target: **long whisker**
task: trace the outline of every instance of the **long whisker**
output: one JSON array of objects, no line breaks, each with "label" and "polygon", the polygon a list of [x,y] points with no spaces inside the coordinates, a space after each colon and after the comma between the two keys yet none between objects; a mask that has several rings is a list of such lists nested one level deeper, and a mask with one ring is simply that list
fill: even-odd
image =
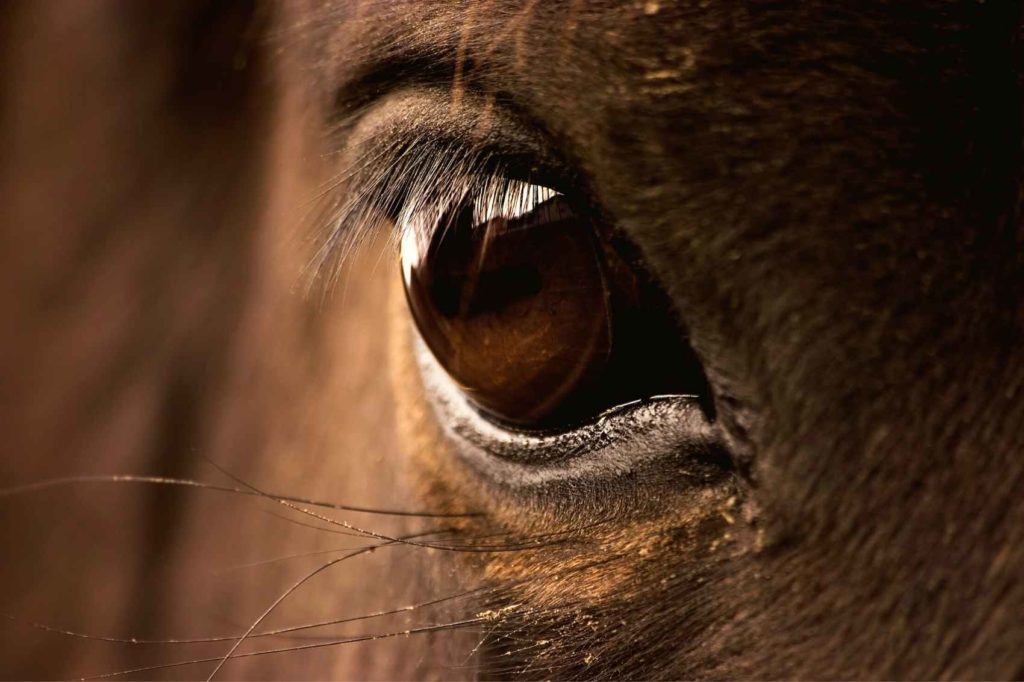
[{"label": "long whisker", "polygon": [[[446,623],[411,628],[403,630],[341,638],[307,644],[239,653],[234,651],[227,657],[208,657],[135,668],[80,678],[84,680],[108,679],[121,676],[207,663],[219,662],[218,670],[226,660],[284,653],[391,638],[401,636],[458,629],[493,622],[493,616],[483,613],[472,618]],[[537,577],[532,576],[498,588],[493,586],[479,587],[460,593],[401,608],[316,624],[289,627],[257,634],[252,636],[268,636],[328,625],[364,620],[421,608],[487,591],[503,592],[517,584],[529,582]],[[597,567],[612,562],[615,558],[606,558],[552,573],[551,577]],[[495,625],[489,632],[501,631],[500,625]]]},{"label": "long whisker", "polygon": [[[267,559],[228,566],[214,572],[214,575],[221,575],[235,571],[261,567],[296,559],[327,555],[345,551],[355,551],[365,549],[373,549],[381,546],[380,544],[351,547],[343,547],[324,550],[313,551],[289,554]],[[439,534],[447,531],[438,531]]]},{"label": "long whisker", "polygon": [[397,538],[395,541],[388,541],[381,544],[360,549],[328,562],[322,565],[313,571],[305,575],[277,597],[267,608],[249,627],[243,635],[236,640],[229,650],[216,666],[207,678],[208,682],[213,679],[227,661],[253,632],[280,604],[300,587],[315,576],[329,568],[343,561],[372,551],[378,547],[390,545],[398,542]]},{"label": "long whisker", "polygon": [[[460,592],[401,607],[354,616],[268,630],[250,634],[249,639],[286,635],[297,632],[411,612],[447,602],[466,598],[482,593],[500,591],[496,586],[485,585]],[[198,638],[180,638],[146,639],[135,637],[120,637],[97,635],[56,627],[32,621],[20,619],[11,614],[5,614],[9,620],[53,634],[82,639],[134,645],[170,645],[212,643],[235,640],[239,635],[226,635]],[[531,577],[512,581],[501,586],[501,590],[507,590],[532,581],[536,577]],[[613,560],[605,559],[572,568],[571,572],[592,568]],[[550,577],[556,577],[568,571],[553,572]]]},{"label": "long whisker", "polygon": [[287,514],[269,510],[260,510],[261,512],[275,517],[291,524],[316,530],[320,532],[339,535],[348,537],[365,538],[365,534],[354,532],[352,531],[325,526],[320,523],[315,523],[301,519],[297,519],[287,515]]},{"label": "long whisker", "polygon": [[[560,538],[583,529],[577,529],[573,531],[534,535],[527,541],[515,545],[509,544],[500,544],[486,545],[475,542],[469,543],[446,545],[438,545],[423,543],[426,548],[446,549],[450,551],[510,551],[550,546],[552,543],[541,541]],[[363,538],[367,537],[366,532],[354,532],[343,526],[341,529],[295,519],[283,514],[267,510],[261,510],[262,512],[283,520],[289,523],[313,529],[321,532],[335,534],[343,536]],[[510,533],[493,533],[474,536],[476,540],[504,537],[509,537]],[[328,517],[313,516],[318,520],[336,525],[342,524]],[[426,533],[422,536],[457,532],[453,529],[441,529],[432,533]],[[404,542],[402,544],[417,546],[416,543]],[[303,511],[297,508],[292,511]]]},{"label": "long whisker", "polygon": [[355,551],[373,548],[381,547],[381,544],[376,544],[357,547],[345,547],[309,552],[295,553],[257,561],[229,566],[215,572],[214,575],[222,575],[226,573],[253,568],[257,568],[296,559],[333,554],[344,551]]},{"label": "long whisker", "polygon": [[[285,507],[333,525],[341,527],[387,543],[396,543],[445,551],[474,552],[488,553],[493,552],[509,552],[543,548],[558,544],[562,540],[555,540],[551,542],[529,542],[512,545],[485,546],[468,544],[463,546],[445,545],[412,541],[404,538],[394,537],[356,526],[345,521],[334,519],[307,508],[301,507],[286,498],[275,497],[259,489],[236,476],[208,458],[208,463],[219,471],[255,494],[273,500]],[[579,531],[561,533],[556,535],[566,536]],[[607,522],[603,520],[593,525]]]},{"label": "long whisker", "polygon": [[[393,544],[407,544],[421,546],[430,546],[423,543],[416,543],[409,540],[412,536],[393,538],[374,533],[374,536],[383,541],[380,545],[364,548],[328,562],[305,576],[295,583],[284,592],[257,618],[243,635],[237,639],[231,648],[220,661],[208,677],[207,682],[211,681],[242,644],[253,632],[277,607],[281,603],[307,581],[323,571],[341,562],[367,552],[372,551],[378,546],[385,546]],[[294,506],[289,503],[283,502],[288,506]],[[474,551],[475,548],[466,551]]]},{"label": "long whisker", "polygon": [[[456,629],[478,625],[487,621],[483,616],[470,619],[403,630],[352,637],[280,648],[234,653],[228,657],[209,657],[131,669],[80,678],[82,680],[96,680],[197,664],[216,662],[222,663],[229,659],[236,659],[314,649],[397,637]],[[220,668],[219,664],[213,675]]]},{"label": "long whisker", "polygon": [[[251,633],[248,639],[265,638],[286,635],[307,630],[374,619],[411,612],[451,601],[467,598],[479,593],[496,590],[493,586],[482,586],[469,590],[401,607],[354,616]],[[239,635],[229,635],[199,638],[175,639],[156,639],[122,638],[89,634],[50,626],[32,621],[20,621],[26,625],[53,634],[87,640],[136,645],[172,645],[213,643],[237,640]],[[9,620],[19,622],[13,615],[8,615]]]},{"label": "long whisker", "polygon": [[[345,547],[289,554],[267,559],[233,565],[213,571],[213,575],[218,575],[237,570],[260,567],[294,559],[318,556],[345,551],[364,549],[363,545],[354,547]],[[283,515],[272,514],[296,524],[316,529],[325,532],[361,538],[366,536],[355,533],[317,526],[288,518]],[[443,528],[435,531],[426,532],[407,537],[425,537],[433,535],[447,535],[454,534],[457,530],[449,528]],[[532,544],[525,544],[527,549],[539,546],[540,539],[558,536],[562,534],[535,535],[531,539]],[[461,545],[448,545],[452,548],[463,547],[486,550],[487,545],[467,543]],[[494,533],[475,536],[479,539],[506,537],[509,533]],[[491,545],[506,548],[512,545]]]},{"label": "long whisker", "polygon": [[124,474],[112,475],[89,475],[53,478],[22,485],[0,489],[0,499],[26,494],[52,488],[84,483],[134,483],[189,487],[221,492],[263,497],[316,507],[344,511],[391,516],[437,518],[462,518],[479,516],[479,513],[447,513],[391,510],[340,504],[292,496],[270,494],[250,489],[216,485],[195,480],[156,476]]}]

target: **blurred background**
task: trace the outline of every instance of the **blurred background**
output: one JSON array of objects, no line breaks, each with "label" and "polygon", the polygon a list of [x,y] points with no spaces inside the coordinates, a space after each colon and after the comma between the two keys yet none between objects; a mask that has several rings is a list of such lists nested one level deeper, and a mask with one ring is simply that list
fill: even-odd
[{"label": "blurred background", "polygon": [[[271,5],[244,0],[38,2],[17,0],[0,6],[0,280],[0,402],[0,676],[10,679],[84,677],[178,661],[222,656],[233,644],[135,644],[112,640],[238,636],[290,585],[346,548],[368,543],[260,497],[167,485],[83,479],[121,474],[171,477],[245,488],[233,476],[262,490],[358,505],[409,508],[408,484],[397,471],[384,342],[388,292],[396,276],[382,244],[372,245],[343,272],[344,296],[306,297],[301,274],[311,252],[304,217],[328,172],[319,152],[315,99],[306,89],[302,67],[281,30],[284,13],[301,11],[301,3]],[[261,625],[269,627],[356,615],[406,604],[408,586],[387,581],[388,561],[423,561],[407,549],[386,549],[317,576]],[[226,677],[395,677],[418,662],[403,660],[400,642],[387,641],[240,660],[224,668]],[[130,678],[206,678],[212,663],[129,673]],[[423,521],[353,514],[345,520],[394,534]],[[365,623],[318,630],[315,637],[334,638],[367,631]],[[300,633],[243,650],[323,641]],[[373,624],[373,632],[397,628],[394,622]]]}]

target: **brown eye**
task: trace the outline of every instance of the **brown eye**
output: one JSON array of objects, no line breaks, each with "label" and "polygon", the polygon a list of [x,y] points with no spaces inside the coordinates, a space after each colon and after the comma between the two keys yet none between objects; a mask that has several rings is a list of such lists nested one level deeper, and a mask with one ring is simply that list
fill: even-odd
[{"label": "brown eye", "polygon": [[525,428],[563,427],[621,403],[661,394],[683,394],[707,398],[707,387],[700,367],[669,310],[668,300],[646,275],[640,259],[602,233],[592,221],[577,213],[565,197],[546,189],[527,202],[481,201],[482,207],[466,199],[450,207],[425,226],[422,215],[416,227],[405,226],[401,247],[402,269],[407,299],[419,332],[436,359],[473,402],[499,420]]},{"label": "brown eye", "polygon": [[421,249],[415,234],[407,230],[402,245],[403,272],[408,303],[424,340],[445,369],[475,403],[505,420],[521,424],[541,423],[575,394],[596,383],[606,366],[612,347],[611,303],[602,255],[590,224],[573,214],[563,196],[556,195],[516,218],[494,217],[477,223],[475,206],[464,204],[443,214],[425,249]]}]

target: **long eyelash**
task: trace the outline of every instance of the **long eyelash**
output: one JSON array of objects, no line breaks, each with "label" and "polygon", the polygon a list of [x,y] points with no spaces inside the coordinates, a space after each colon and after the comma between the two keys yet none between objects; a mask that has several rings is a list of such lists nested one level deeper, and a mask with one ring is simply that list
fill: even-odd
[{"label": "long eyelash", "polygon": [[558,193],[553,190],[523,180],[513,179],[495,156],[484,152],[475,152],[457,143],[421,138],[401,144],[391,143],[371,154],[355,153],[356,160],[326,186],[315,200],[322,203],[315,213],[315,252],[303,273],[307,296],[319,287],[324,296],[329,295],[336,285],[344,260],[379,227],[389,228],[391,245],[395,246],[411,232],[422,248],[429,242],[445,212],[458,205],[473,206],[473,221],[479,224],[496,217],[518,217]]},{"label": "long eyelash", "polygon": [[314,215],[315,252],[303,273],[307,295],[319,286],[325,296],[336,286],[342,263],[358,245],[370,237],[377,228],[392,225],[401,212],[429,193],[429,179],[433,179],[434,187],[457,187],[478,165],[478,161],[457,146],[419,140],[400,146],[393,142],[372,153],[356,150],[355,159],[331,184],[332,189],[320,197],[321,205]]}]

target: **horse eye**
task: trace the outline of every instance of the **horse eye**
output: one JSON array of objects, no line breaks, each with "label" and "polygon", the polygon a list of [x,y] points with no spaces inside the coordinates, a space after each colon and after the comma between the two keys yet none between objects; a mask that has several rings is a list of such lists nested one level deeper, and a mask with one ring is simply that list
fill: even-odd
[{"label": "horse eye", "polygon": [[[648,344],[642,337],[653,330],[641,314],[647,306],[640,280],[590,220],[577,213],[563,195],[547,192],[549,197],[520,212],[484,210],[467,201],[441,212],[431,230],[405,229],[401,245],[402,272],[408,304],[421,336],[442,367],[477,406],[499,420],[527,429],[564,426],[618,403],[660,393],[693,389],[704,377],[693,365],[692,354],[685,357],[686,370],[679,375],[680,358],[670,358],[659,371],[644,352],[664,346],[664,338]],[[679,337],[670,323],[656,333]]]}]

